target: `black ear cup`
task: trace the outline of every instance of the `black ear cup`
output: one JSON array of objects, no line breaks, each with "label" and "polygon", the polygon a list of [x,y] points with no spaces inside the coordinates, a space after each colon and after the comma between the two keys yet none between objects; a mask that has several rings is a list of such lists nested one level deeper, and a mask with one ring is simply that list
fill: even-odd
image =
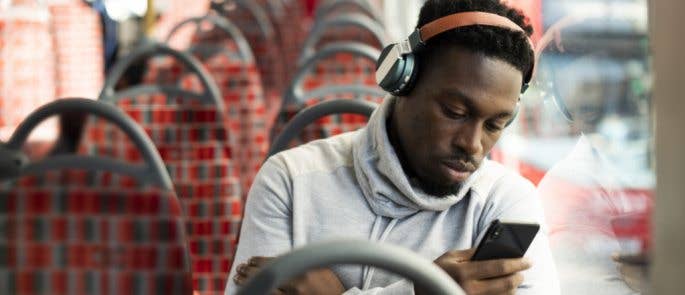
[{"label": "black ear cup", "polygon": [[379,86],[386,91],[394,95],[399,96],[405,95],[409,93],[413,87],[417,75],[416,60],[413,54],[409,54],[401,55],[397,47],[399,44],[393,44],[384,48],[378,60],[376,67],[376,78]]},{"label": "black ear cup", "polygon": [[418,77],[418,61],[413,53],[405,56],[405,67],[401,78],[400,79],[400,85],[397,90],[392,93],[396,96],[404,96],[409,94],[413,90],[416,81]]},{"label": "black ear cup", "polygon": [[379,57],[376,63],[376,70],[378,71],[381,66],[388,58],[388,56],[395,46],[398,46],[397,42],[393,44],[391,44],[383,48]]}]

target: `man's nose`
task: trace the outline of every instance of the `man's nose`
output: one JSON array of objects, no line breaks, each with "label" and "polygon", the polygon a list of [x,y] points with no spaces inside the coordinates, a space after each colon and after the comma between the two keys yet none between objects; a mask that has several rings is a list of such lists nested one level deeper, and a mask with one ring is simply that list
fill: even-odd
[{"label": "man's nose", "polygon": [[482,141],[483,131],[480,123],[476,122],[470,122],[463,125],[455,136],[454,144],[468,154],[472,156],[475,155],[479,155],[482,151]]}]

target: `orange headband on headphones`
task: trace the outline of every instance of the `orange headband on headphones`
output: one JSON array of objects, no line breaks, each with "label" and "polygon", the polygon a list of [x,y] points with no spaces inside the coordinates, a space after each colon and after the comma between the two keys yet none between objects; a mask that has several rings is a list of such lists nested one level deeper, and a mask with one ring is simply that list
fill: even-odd
[{"label": "orange headband on headphones", "polygon": [[516,31],[525,32],[522,28],[508,18],[496,14],[484,12],[464,12],[450,15],[440,18],[429,23],[420,28],[421,36],[424,42],[439,34],[452,29],[474,25],[483,25],[501,27],[507,28]]},{"label": "orange headband on headphones", "polygon": [[[428,40],[444,32],[457,28],[478,25],[492,26],[523,33],[531,48],[534,51],[532,42],[523,29],[510,19],[493,13],[483,12],[463,12],[449,15],[433,21],[415,30],[410,34],[408,38],[398,43],[392,44],[384,48],[377,62],[376,81],[383,89],[395,95],[405,95],[411,90],[418,75],[417,64],[415,54],[423,48]],[[528,73],[524,73],[523,82],[521,89],[521,93],[525,92],[534,75],[536,62],[533,54],[532,67]]]},{"label": "orange headband on headphones", "polygon": [[[493,13],[481,12],[463,12],[446,16],[433,21],[425,25],[418,30],[422,44],[439,34],[450,30],[462,27],[476,25],[482,25],[506,28],[514,31],[518,31],[524,33],[532,51],[534,49],[532,41],[527,35],[524,29],[519,26],[511,20],[505,17]],[[533,74],[535,70],[535,60],[533,60],[533,66],[529,75],[525,79],[525,83],[529,83],[532,79]]]}]

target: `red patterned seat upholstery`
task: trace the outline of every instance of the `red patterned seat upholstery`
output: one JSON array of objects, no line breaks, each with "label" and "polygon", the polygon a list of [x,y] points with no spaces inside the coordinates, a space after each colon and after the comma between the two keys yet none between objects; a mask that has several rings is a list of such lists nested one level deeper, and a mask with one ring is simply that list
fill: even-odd
[{"label": "red patterned seat upholstery", "polygon": [[[226,119],[229,133],[235,136],[235,140],[230,142],[234,154],[233,160],[239,167],[239,175],[242,183],[243,197],[246,197],[253,180],[260,168],[267,151],[269,144],[268,138],[269,122],[267,121],[266,106],[261,93],[261,87],[253,81],[258,81],[258,74],[255,67],[246,67],[226,53],[222,53],[213,56],[202,62],[212,75],[220,89],[225,90],[222,94],[226,108]],[[181,82],[184,89],[201,89],[201,84],[194,75],[186,75]]]},{"label": "red patterned seat upholstery", "polygon": [[[190,268],[181,206],[173,191],[171,182],[154,147],[141,129],[129,118],[112,106],[86,99],[64,99],[39,108],[23,122],[7,143],[0,144],[3,172],[0,176],[0,294],[189,294],[192,290]],[[45,119],[66,112],[92,113],[106,118],[136,143],[138,154],[145,159],[145,165],[131,165],[99,157],[58,154],[30,164],[19,151],[32,130]]]},{"label": "red patterned seat upholstery", "polygon": [[[189,51],[199,60],[215,82],[222,96],[226,111],[224,115],[226,119],[229,132],[236,140],[231,142],[234,153],[234,161],[238,165],[243,191],[245,197],[255,176],[259,169],[268,149],[268,130],[275,114],[267,115],[267,108],[261,84],[261,79],[248,45],[236,27],[226,21],[223,28],[213,25],[217,17],[204,17],[192,19],[177,29],[181,29],[186,24],[199,23],[202,28],[195,36],[193,44]],[[149,63],[155,69],[164,71],[148,72],[147,83],[166,84],[180,84],[182,88],[198,91],[204,90],[201,82],[196,76],[183,69],[181,65],[172,58],[159,57],[151,59]]]},{"label": "red patterned seat upholstery", "polygon": [[[379,104],[383,96],[375,81],[375,59],[379,54],[378,50],[362,44],[333,44],[328,46],[311,59],[298,73],[286,96],[287,101],[279,113],[271,133],[272,137],[281,132],[283,128],[292,117],[307,106],[315,103],[333,98],[343,98],[365,99]],[[307,127],[304,132],[300,142],[295,145],[315,139],[322,138],[339,133],[356,129],[366,122],[365,118],[352,115],[344,115],[340,118],[334,120],[335,116],[325,118]],[[344,91],[329,91],[326,95],[310,97],[312,92],[320,91],[325,88],[337,87],[342,89],[349,87],[366,87],[378,90],[372,95],[360,95]],[[372,92],[366,91],[367,94]]]},{"label": "red patterned seat upholstery", "polygon": [[186,258],[187,245],[184,238],[180,205],[173,193],[152,187],[140,187],[129,177],[103,172],[91,172],[79,170],[62,170],[0,183],[0,265],[0,294],[189,294],[191,287],[189,263]]},{"label": "red patterned seat upholstery", "polygon": [[348,53],[338,53],[334,55],[317,62],[312,72],[305,77],[301,83],[304,91],[311,91],[318,88],[335,85],[365,85],[375,87],[376,85],[375,74],[376,62],[365,57],[356,56]]},{"label": "red patterned seat upholstery", "polygon": [[[307,15],[305,8],[299,0],[280,0],[276,1],[268,0],[258,0],[257,2],[266,10],[275,29],[277,40],[282,52],[285,71],[285,81],[290,81],[293,75],[297,70],[297,60],[302,50],[303,45],[311,26],[311,20]],[[293,20],[299,20],[294,23]]]},{"label": "red patterned seat upholstery", "polygon": [[[0,8],[0,61],[0,140],[7,140],[21,121],[37,107],[54,100],[55,96],[55,50],[53,46],[49,13],[47,6],[39,5],[33,1],[3,3]],[[57,125],[52,122],[48,122],[36,130],[33,139],[36,144],[49,147],[56,139]],[[33,13],[21,13],[29,10]]]},{"label": "red patterned seat upholstery", "polygon": [[238,0],[231,2],[230,7],[226,8],[220,7],[215,7],[217,13],[233,22],[240,30],[244,35],[252,49],[261,76],[264,93],[266,99],[267,111],[269,115],[269,119],[273,119],[277,113],[282,100],[282,94],[286,84],[286,73],[285,69],[286,63],[280,44],[278,42],[276,31],[267,11],[254,0]]},{"label": "red patterned seat upholstery", "polygon": [[49,5],[51,16],[53,38],[55,46],[56,58],[56,97],[96,97],[104,79],[104,58],[102,41],[103,37],[101,22],[98,13],[91,8],[83,1],[58,1]]},{"label": "red patterned seat upholstery", "polygon": [[[174,50],[159,44],[140,48],[113,67],[100,99],[114,104],[128,114],[146,131],[159,152],[173,181],[187,219],[188,238],[190,246],[194,290],[207,294],[223,292],[231,265],[242,215],[242,194],[239,169],[241,165],[235,161],[238,136],[228,132],[227,128],[230,124],[224,102],[216,86],[198,60],[188,54]],[[173,55],[188,68],[181,76],[191,72],[200,77],[198,81],[202,84],[202,92],[193,92],[173,86],[142,85],[115,93],[112,88],[126,68],[145,57]],[[100,152],[111,153],[117,157],[135,161],[130,143],[115,136],[116,132],[105,126],[95,126],[87,129],[84,144],[89,153]]]},{"label": "red patterned seat upholstery", "polygon": [[[172,178],[187,220],[187,228],[193,274],[194,290],[217,292],[223,290],[230,268],[236,244],[242,213],[241,189],[236,165],[233,161],[233,138],[229,136],[216,105],[201,103],[197,100],[162,92],[158,93],[142,93],[117,99],[116,104],[143,128],[157,148]],[[131,161],[140,161],[139,156],[134,145],[111,126],[94,123],[87,126],[83,148],[89,153],[106,154]]]}]

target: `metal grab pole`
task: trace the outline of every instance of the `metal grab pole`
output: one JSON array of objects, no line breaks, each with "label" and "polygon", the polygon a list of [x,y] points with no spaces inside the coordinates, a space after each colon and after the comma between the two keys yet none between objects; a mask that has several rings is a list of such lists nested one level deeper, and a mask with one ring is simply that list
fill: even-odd
[{"label": "metal grab pole", "polygon": [[152,37],[154,27],[156,20],[155,1],[153,0],[147,0],[147,8],[146,12],[144,16],[144,35],[149,38]]}]

